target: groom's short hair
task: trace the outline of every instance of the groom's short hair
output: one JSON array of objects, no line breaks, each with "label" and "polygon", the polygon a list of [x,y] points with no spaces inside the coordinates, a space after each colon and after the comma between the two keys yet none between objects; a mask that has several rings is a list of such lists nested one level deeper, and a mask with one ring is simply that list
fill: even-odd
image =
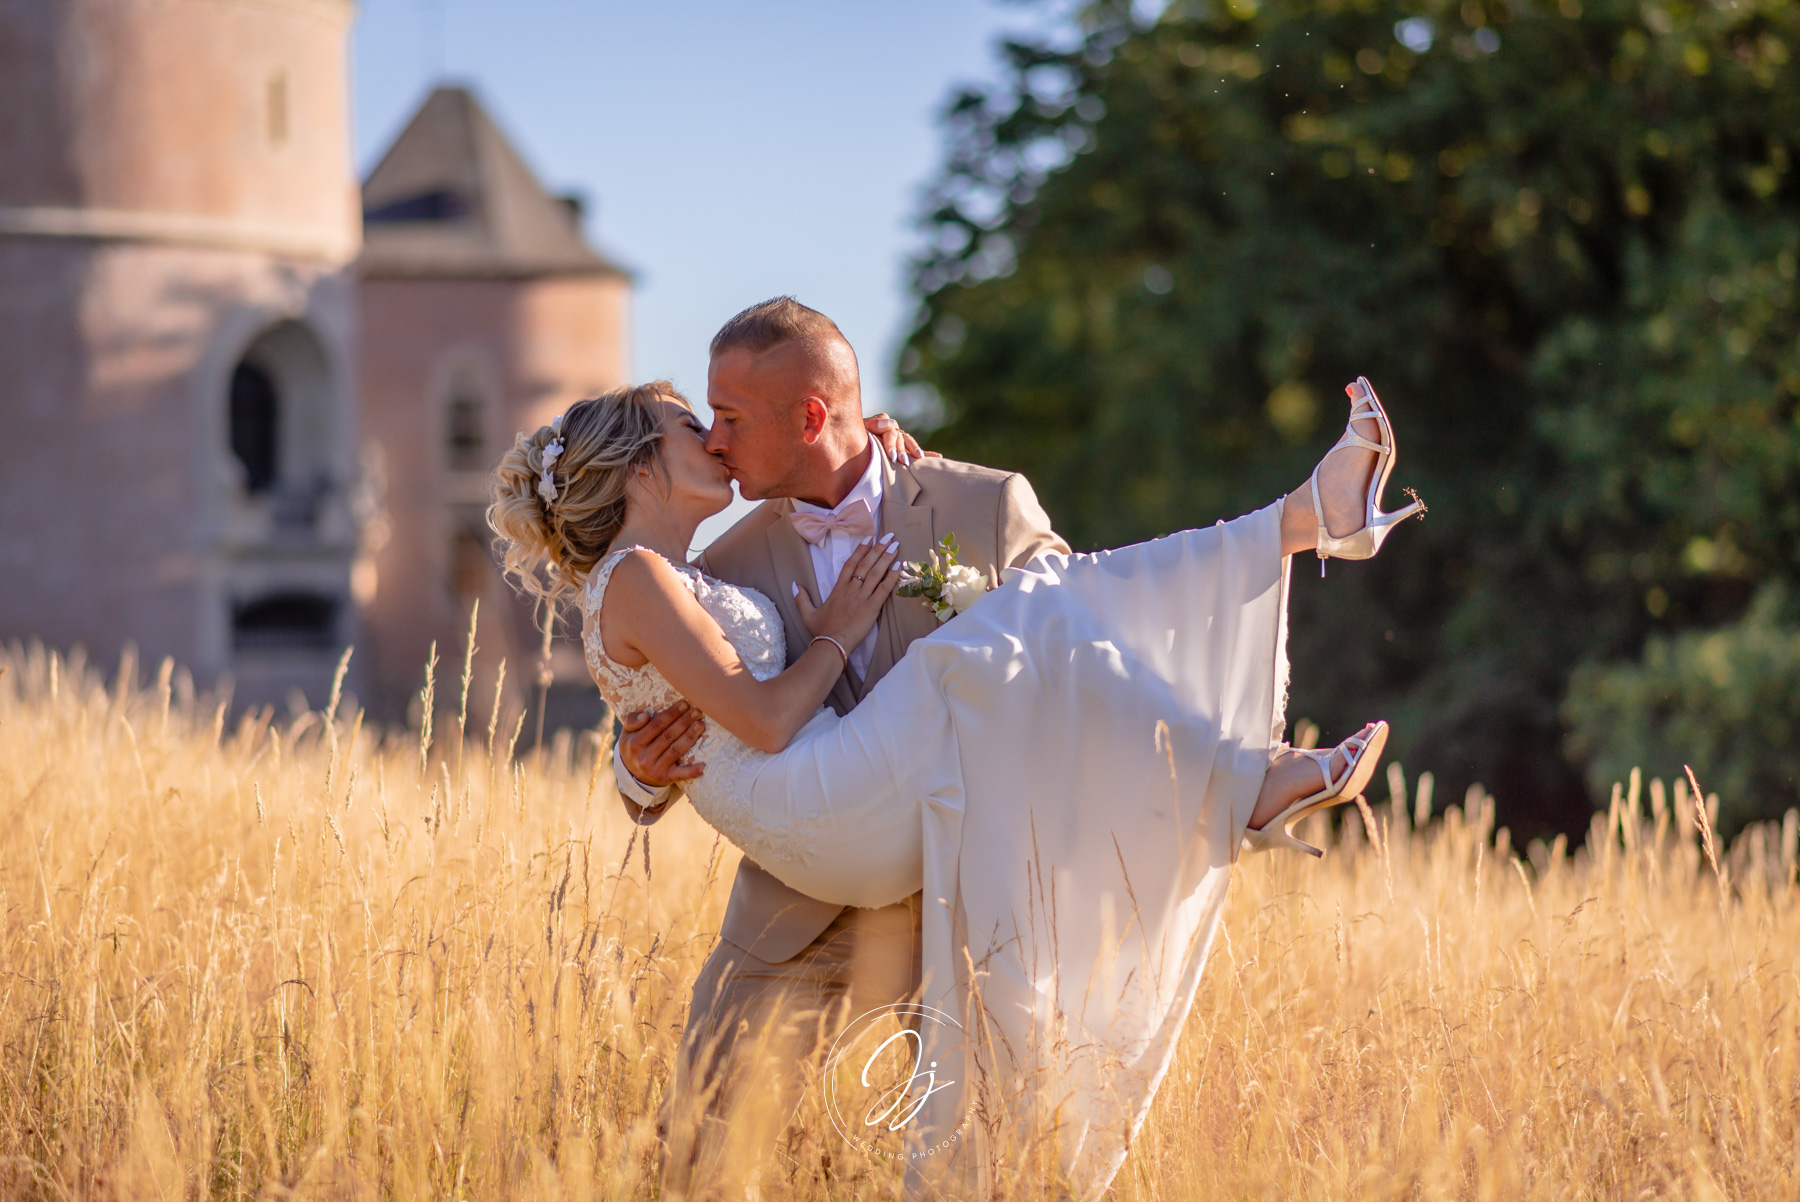
[{"label": "groom's short hair", "polygon": [[795,339],[829,333],[843,339],[841,331],[830,318],[785,294],[750,306],[728,320],[715,335],[710,344],[710,354],[714,356],[743,347],[759,354]]}]

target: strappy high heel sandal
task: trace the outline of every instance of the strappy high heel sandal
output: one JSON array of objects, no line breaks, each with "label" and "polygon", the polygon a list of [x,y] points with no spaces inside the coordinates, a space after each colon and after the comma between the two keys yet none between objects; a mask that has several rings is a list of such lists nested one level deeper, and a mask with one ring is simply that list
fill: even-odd
[{"label": "strappy high heel sandal", "polygon": [[[1335,747],[1324,751],[1293,748],[1288,749],[1312,759],[1320,768],[1325,786],[1318,792],[1295,802],[1259,829],[1246,828],[1243,838],[1246,851],[1256,852],[1285,848],[1323,857],[1324,851],[1292,836],[1292,827],[1311,814],[1334,805],[1354,800],[1366,787],[1385,747],[1389,732],[1388,722],[1378,720],[1366,736],[1353,736]],[[1337,777],[1333,777],[1330,760],[1340,750],[1346,751],[1348,761]]]},{"label": "strappy high heel sandal", "polygon": [[[1327,531],[1319,490],[1316,467],[1310,481],[1317,525],[1317,553],[1321,566],[1321,577],[1325,574],[1325,560],[1329,557],[1358,560],[1371,558],[1377,553],[1391,528],[1406,518],[1426,511],[1423,502],[1414,494],[1407,505],[1391,513],[1380,511],[1379,502],[1397,458],[1397,448],[1389,420],[1366,378],[1360,376],[1345,389],[1354,404],[1343,435],[1320,462],[1333,453],[1347,449],[1364,449],[1376,452],[1377,462],[1367,491],[1364,526],[1343,538],[1333,538]],[[1356,432],[1355,422],[1371,418],[1377,423],[1380,442],[1370,441]]]}]

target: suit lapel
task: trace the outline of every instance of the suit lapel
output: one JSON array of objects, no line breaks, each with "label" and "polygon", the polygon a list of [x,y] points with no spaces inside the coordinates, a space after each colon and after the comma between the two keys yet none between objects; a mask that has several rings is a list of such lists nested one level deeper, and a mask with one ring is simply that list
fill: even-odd
[{"label": "suit lapel", "polygon": [[[926,559],[936,544],[932,506],[919,502],[921,489],[911,471],[896,466],[883,456],[882,532],[898,534],[900,562],[912,562]],[[857,692],[857,701],[896,664],[912,641],[936,629],[936,619],[922,599],[894,595],[885,604],[878,622],[876,643],[868,675]]]},{"label": "suit lapel", "polygon": [[[792,500],[784,498],[775,503],[776,519],[765,529],[775,577],[781,584],[774,599],[783,617],[790,654],[790,663],[804,653],[812,638],[788,583],[799,582],[817,602],[819,591],[808,544],[796,532],[788,518],[793,511]],[[828,698],[834,709],[843,714],[855,706],[857,697],[852,674],[846,671],[833,686]]]}]

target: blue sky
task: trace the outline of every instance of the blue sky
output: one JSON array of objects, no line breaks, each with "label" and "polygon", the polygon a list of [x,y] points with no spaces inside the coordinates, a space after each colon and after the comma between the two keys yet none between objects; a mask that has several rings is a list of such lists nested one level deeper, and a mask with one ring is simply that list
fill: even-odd
[{"label": "blue sky", "polygon": [[631,371],[637,379],[664,375],[702,399],[708,338],[721,322],[748,303],[786,291],[834,317],[860,353],[867,410],[890,408],[894,358],[912,308],[904,279],[923,187],[941,160],[944,143],[936,117],[954,86],[998,77],[998,36],[1044,19],[1041,7],[984,0],[789,0],[780,4],[692,0],[629,4],[548,0],[364,0],[354,33],[356,166],[365,174],[437,78],[472,84],[548,187],[587,193],[590,238],[641,274],[633,312]]}]

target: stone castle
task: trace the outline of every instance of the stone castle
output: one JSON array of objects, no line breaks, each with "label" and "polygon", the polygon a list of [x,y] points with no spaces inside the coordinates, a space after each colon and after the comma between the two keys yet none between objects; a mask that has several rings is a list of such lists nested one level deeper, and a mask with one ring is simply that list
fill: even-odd
[{"label": "stone castle", "polygon": [[[457,677],[471,609],[480,600],[478,673],[488,682],[504,655],[516,707],[540,678],[539,640],[530,614],[497,577],[483,517],[486,472],[518,430],[534,428],[572,401],[624,382],[630,276],[584,241],[579,202],[547,193],[468,90],[436,88],[358,191],[351,162],[347,43],[354,6],[347,0],[50,0],[0,6],[0,639],[35,639],[107,660],[130,644],[149,663],[170,656],[203,686],[229,678],[239,705],[323,699],[343,648],[355,645],[347,684],[379,715],[398,718],[418,688],[432,641]],[[577,648],[556,646],[547,673],[588,697]]]}]

